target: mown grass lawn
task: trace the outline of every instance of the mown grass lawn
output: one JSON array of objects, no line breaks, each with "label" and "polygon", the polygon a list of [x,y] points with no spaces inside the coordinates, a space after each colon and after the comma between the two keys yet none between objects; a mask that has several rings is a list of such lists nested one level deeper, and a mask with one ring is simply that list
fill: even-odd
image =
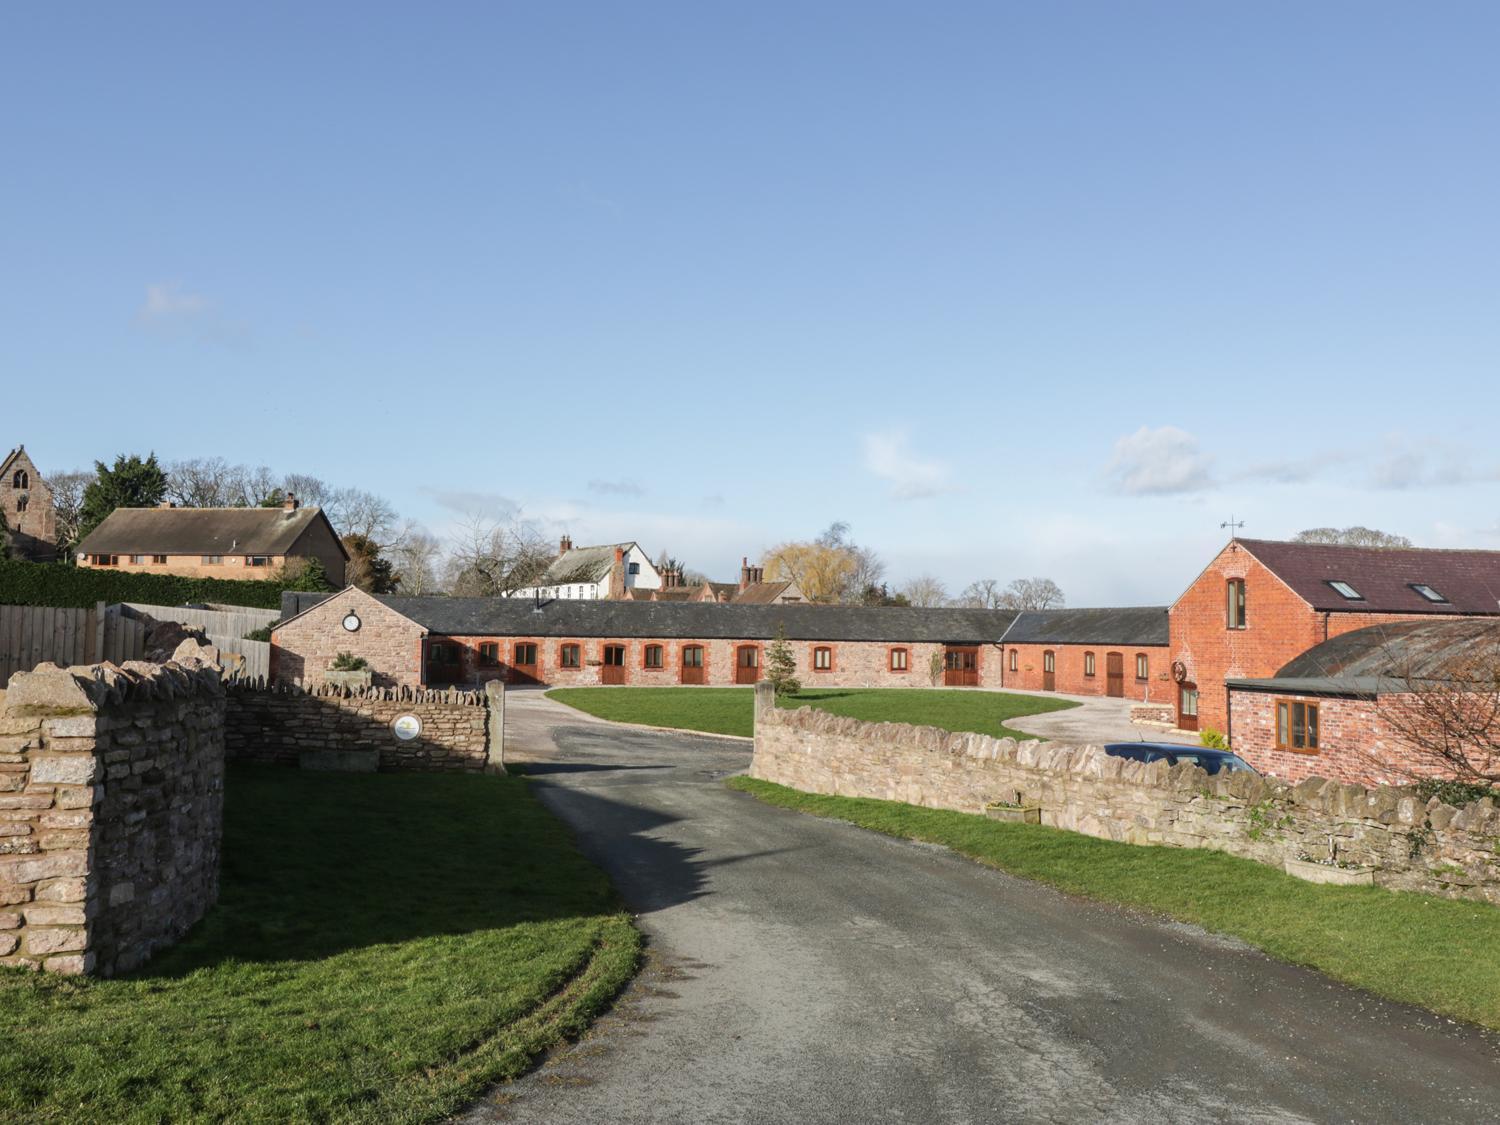
[{"label": "mown grass lawn", "polygon": [[930,809],[880,800],[816,795],[745,777],[735,777],[726,784],[777,806],[845,821],[892,836],[940,844],[987,865],[1076,894],[1154,912],[1240,938],[1282,960],[1311,967],[1355,986],[1500,1030],[1500,907],[1379,889],[1312,885],[1263,864],[1206,850],[1120,844],[1047,827],[996,822],[980,815]]},{"label": "mown grass lawn", "polygon": [[[965,690],[919,689],[828,689],[809,689],[778,704],[785,708],[814,707],[847,717],[934,726],[953,731],[972,732],[1023,739],[1033,737],[1004,725],[1011,718],[1075,707],[1075,702],[1044,697]],[[613,721],[750,737],[753,732],[753,688],[666,687],[662,688],[600,687],[553,689],[546,696],[597,717]]]},{"label": "mown grass lawn", "polygon": [[449,1114],[493,1081],[517,1074],[543,1049],[587,1024],[634,972],[640,940],[603,874],[579,855],[566,829],[536,801],[521,778],[396,775],[321,775],[264,767],[238,767],[228,777],[220,903],[186,940],[131,977],[99,982],[0,970],[0,1121],[426,1121]]}]

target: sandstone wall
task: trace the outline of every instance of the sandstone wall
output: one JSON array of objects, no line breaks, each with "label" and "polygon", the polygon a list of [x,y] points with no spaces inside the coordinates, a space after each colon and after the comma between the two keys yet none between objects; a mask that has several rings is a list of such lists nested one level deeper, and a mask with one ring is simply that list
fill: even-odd
[{"label": "sandstone wall", "polygon": [[[371,688],[354,690],[322,686],[307,691],[283,686],[261,687],[235,684],[228,688],[225,739],[229,759],[297,766],[302,754],[317,751],[378,751],[381,771],[481,772],[490,764],[490,708],[484,692]],[[402,715],[415,715],[421,724],[421,734],[408,742],[395,737],[394,722]]]},{"label": "sandstone wall", "polygon": [[1339,859],[1375,866],[1378,886],[1500,903],[1500,812],[1489,797],[1457,809],[1434,800],[1423,802],[1411,787],[1365,787],[1312,778],[1293,785],[1242,773],[1211,776],[1191,765],[1144,764],[1106,755],[1100,748],[1025,742],[904,725],[866,723],[810,709],[766,711],[757,718],[751,776],[809,792],[875,798],[976,813],[993,800],[1040,804],[1043,823],[1122,842],[1211,848],[1276,866],[1304,852],[1316,858],[1328,856],[1332,841]]},{"label": "sandstone wall", "polygon": [[132,663],[68,668],[48,666],[12,677],[0,723],[0,964],[40,967],[56,972],[113,974],[130,970],[182,936],[216,900],[222,818],[224,697],[219,670],[210,664]]}]

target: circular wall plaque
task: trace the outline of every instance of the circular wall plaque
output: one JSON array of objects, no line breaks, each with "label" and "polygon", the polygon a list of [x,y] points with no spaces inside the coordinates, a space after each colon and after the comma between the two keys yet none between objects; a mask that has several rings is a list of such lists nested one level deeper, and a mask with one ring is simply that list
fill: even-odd
[{"label": "circular wall plaque", "polygon": [[351,632],[355,632],[359,630],[362,623],[360,617],[355,613],[351,612],[344,617],[342,623],[344,630]]},{"label": "circular wall plaque", "polygon": [[411,741],[420,735],[422,728],[421,720],[415,715],[408,713],[401,715],[395,719],[392,725],[393,732],[398,739],[404,741]]},{"label": "circular wall plaque", "polygon": [[1177,682],[1181,683],[1186,681],[1187,671],[1185,664],[1180,661],[1174,661],[1171,666],[1172,678]]}]

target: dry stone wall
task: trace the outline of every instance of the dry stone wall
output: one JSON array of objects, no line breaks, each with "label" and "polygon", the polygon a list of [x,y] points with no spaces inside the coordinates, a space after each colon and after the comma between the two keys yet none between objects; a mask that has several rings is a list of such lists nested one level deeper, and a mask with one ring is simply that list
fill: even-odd
[{"label": "dry stone wall", "polygon": [[217,899],[222,812],[224,694],[217,665],[192,661],[185,663],[44,667],[12,677],[0,721],[0,965],[19,965],[59,972],[110,975],[137,967],[158,950],[178,940]]},{"label": "dry stone wall", "polygon": [[[297,766],[305,753],[378,751],[381,771],[481,772],[500,763],[500,737],[492,718],[499,705],[492,706],[485,691],[438,691],[375,687],[363,689],[323,686],[307,690],[281,685],[233,685],[228,688],[225,741],[229,759]],[[414,716],[420,724],[420,733],[407,741],[396,736],[395,723],[401,716]],[[497,695],[502,688],[497,683],[486,690]],[[491,742],[496,748],[491,764]]]},{"label": "dry stone wall", "polygon": [[1194,765],[1143,764],[1105,754],[1101,749],[951,733],[928,727],[862,722],[811,709],[767,710],[758,714],[751,776],[813,793],[884,799],[973,813],[998,800],[1040,805],[1042,823],[1121,842],[1209,848],[1277,866],[1302,854],[1374,866],[1378,886],[1500,903],[1500,813],[1491,797],[1458,807],[1420,798],[1414,787],[1365,787],[1312,777],[1294,785],[1245,773],[1210,776]]}]

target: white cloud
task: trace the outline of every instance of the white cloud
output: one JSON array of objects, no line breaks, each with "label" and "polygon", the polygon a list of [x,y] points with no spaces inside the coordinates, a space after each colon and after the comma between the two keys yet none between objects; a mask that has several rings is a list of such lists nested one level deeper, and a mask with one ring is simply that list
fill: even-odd
[{"label": "white cloud", "polygon": [[139,320],[145,324],[162,326],[179,325],[203,316],[212,309],[211,302],[203,295],[184,291],[179,283],[158,283],[146,285],[146,297],[137,314]]},{"label": "white cloud", "polygon": [[1212,456],[1202,451],[1195,436],[1173,426],[1166,425],[1154,429],[1146,426],[1117,440],[1108,470],[1118,490],[1129,495],[1164,495],[1200,491],[1212,484]]},{"label": "white cloud", "polygon": [[1445,486],[1500,481],[1500,468],[1492,462],[1483,461],[1470,450],[1446,444],[1437,438],[1416,442],[1400,437],[1387,439],[1383,455],[1374,463],[1369,481],[1374,487],[1390,490]]},{"label": "white cloud", "polygon": [[950,490],[948,466],[940,461],[922,458],[911,449],[908,435],[900,430],[868,434],[864,439],[864,466],[873,475],[889,483],[892,497],[899,499],[915,499],[932,497]]},{"label": "white cloud", "polygon": [[644,495],[645,489],[640,485],[631,480],[610,481],[598,479],[593,479],[587,482],[588,490],[599,495],[637,497]]},{"label": "white cloud", "polygon": [[1347,451],[1332,450],[1299,458],[1290,458],[1256,463],[1234,475],[1237,480],[1259,480],[1282,484],[1305,483],[1325,476],[1325,470],[1347,463],[1353,458]]}]

